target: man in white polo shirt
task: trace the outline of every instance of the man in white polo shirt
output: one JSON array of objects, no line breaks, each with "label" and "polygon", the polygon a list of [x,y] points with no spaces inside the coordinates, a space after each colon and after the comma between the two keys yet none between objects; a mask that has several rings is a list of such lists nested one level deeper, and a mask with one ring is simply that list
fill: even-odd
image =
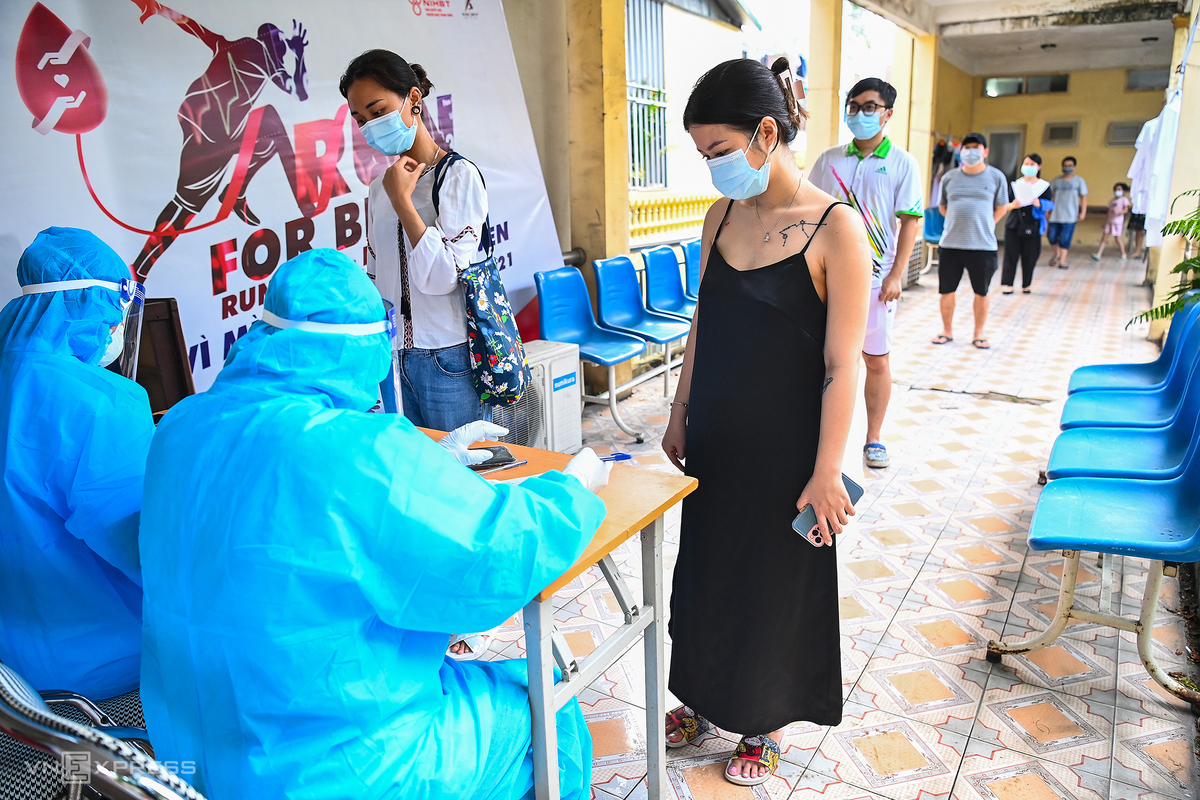
[{"label": "man in white polo shirt", "polygon": [[891,394],[890,352],[895,311],[906,266],[914,245],[923,211],[922,190],[915,158],[889,141],[882,129],[891,117],[897,90],[877,77],[859,81],[847,94],[846,122],[854,138],[851,143],[827,149],[817,158],[808,177],[819,188],[848,203],[860,213],[867,228],[873,251],[873,277],[868,325],[863,354],[867,371],[864,391],[867,410],[867,435],[863,453],[867,467],[886,468],[891,461],[881,440],[881,429]]}]

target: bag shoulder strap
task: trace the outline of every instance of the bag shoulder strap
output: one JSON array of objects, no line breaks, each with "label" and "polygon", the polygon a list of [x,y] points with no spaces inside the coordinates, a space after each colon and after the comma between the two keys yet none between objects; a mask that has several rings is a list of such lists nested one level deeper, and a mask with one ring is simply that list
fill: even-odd
[{"label": "bag shoulder strap", "polygon": [[[434,181],[432,193],[432,201],[436,217],[440,212],[440,190],[446,178],[447,170],[450,165],[457,161],[465,161],[476,169],[486,191],[486,182],[478,166],[456,151],[450,151],[434,166]],[[486,255],[492,257],[494,246],[491,234],[490,215],[485,217],[482,239]]]}]

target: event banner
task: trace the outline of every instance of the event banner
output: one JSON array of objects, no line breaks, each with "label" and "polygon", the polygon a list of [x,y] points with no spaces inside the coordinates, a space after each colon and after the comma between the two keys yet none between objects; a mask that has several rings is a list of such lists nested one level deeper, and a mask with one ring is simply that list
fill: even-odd
[{"label": "event banner", "polygon": [[230,347],[260,315],[270,277],[280,263],[312,247],[337,247],[361,265],[366,259],[368,186],[393,161],[368,147],[336,86],[350,58],[369,48],[387,48],[424,67],[434,84],[422,116],[439,145],[460,152],[479,166],[487,184],[496,260],[525,334],[536,331],[533,274],[563,264],[500,0],[356,0],[344,4],[306,0],[170,0],[170,6],[149,0],[12,0],[0,6],[0,41],[10,73],[0,89],[0,303],[20,293],[14,271],[21,252],[39,231],[53,225],[89,229],[112,246],[146,285],[147,296],[177,298],[197,390],[210,386]]}]

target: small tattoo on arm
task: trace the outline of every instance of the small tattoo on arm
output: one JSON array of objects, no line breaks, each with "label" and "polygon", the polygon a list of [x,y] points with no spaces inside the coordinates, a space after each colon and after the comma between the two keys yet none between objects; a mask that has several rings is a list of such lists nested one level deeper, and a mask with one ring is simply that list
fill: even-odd
[{"label": "small tattoo on arm", "polygon": [[826,377],[822,390],[822,393],[824,393],[832,383],[833,379],[832,377]]}]

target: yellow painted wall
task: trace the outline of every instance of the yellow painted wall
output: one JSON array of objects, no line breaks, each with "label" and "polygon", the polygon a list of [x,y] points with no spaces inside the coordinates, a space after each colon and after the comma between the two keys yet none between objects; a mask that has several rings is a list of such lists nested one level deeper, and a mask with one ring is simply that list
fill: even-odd
[{"label": "yellow painted wall", "polygon": [[[1107,147],[1105,140],[1108,123],[1116,121],[1144,121],[1157,116],[1162,104],[1162,91],[1129,91],[1125,89],[1126,71],[1122,69],[1080,71],[1070,73],[1068,92],[991,98],[982,96],[983,78],[975,78],[974,128],[981,131],[991,126],[1026,124],[1026,152],[1039,152],[1045,164],[1044,174],[1048,179],[1059,174],[1059,163],[1064,156],[1073,155],[1078,159],[1078,174],[1085,178],[1090,189],[1088,206],[1103,206],[1111,197],[1112,184],[1127,181],[1126,174],[1135,152],[1133,147]],[[1078,144],[1069,146],[1046,146],[1042,140],[1045,123],[1080,121]]]},{"label": "yellow painted wall", "polygon": [[942,135],[949,135],[958,140],[973,130],[972,121],[975,99],[975,81],[971,76],[948,61],[939,57],[936,72],[936,82],[934,122],[934,133]]}]

